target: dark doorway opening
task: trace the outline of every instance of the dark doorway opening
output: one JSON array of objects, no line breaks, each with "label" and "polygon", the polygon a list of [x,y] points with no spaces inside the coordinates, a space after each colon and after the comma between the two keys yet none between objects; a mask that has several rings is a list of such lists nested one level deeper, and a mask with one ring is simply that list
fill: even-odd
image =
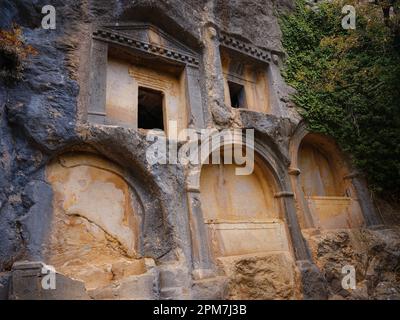
[{"label": "dark doorway opening", "polygon": [[164,130],[163,111],[163,102],[164,96],[163,92],[143,87],[139,87],[138,94],[138,128],[147,129],[157,129]]},{"label": "dark doorway opening", "polygon": [[229,81],[228,80],[229,94],[230,92],[231,107],[236,108],[244,108],[246,107],[246,103],[245,90],[243,85]]}]

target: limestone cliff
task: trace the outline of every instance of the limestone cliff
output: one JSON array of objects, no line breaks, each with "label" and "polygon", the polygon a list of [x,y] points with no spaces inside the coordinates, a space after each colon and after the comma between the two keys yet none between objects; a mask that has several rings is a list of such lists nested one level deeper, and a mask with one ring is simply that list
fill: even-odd
[{"label": "limestone cliff", "polygon": [[[337,197],[344,197],[343,188],[359,196],[347,196],[323,212],[319,200],[309,198],[303,202],[297,188],[300,171],[293,165],[305,133],[299,116],[289,100],[291,89],[286,86],[280,74],[285,55],[281,45],[277,14],[292,7],[292,1],[248,0],[162,0],[113,0],[51,1],[56,10],[56,29],[43,29],[41,9],[48,1],[6,0],[0,3],[0,30],[10,30],[13,23],[21,27],[23,42],[38,52],[24,60],[23,78],[12,85],[0,78],[0,298],[36,298],[35,293],[42,290],[31,283],[30,295],[22,295],[26,285],[17,278],[26,270],[40,270],[39,260],[56,266],[61,283],[67,283],[71,291],[58,293],[55,298],[128,299],[207,298],[230,299],[300,299],[305,298],[400,299],[400,245],[398,228],[383,225],[370,204],[362,179],[340,185]],[[158,47],[174,50],[178,55],[170,69],[150,59],[162,74],[171,72],[179,90],[187,91],[185,103],[181,104],[188,116],[187,125],[196,128],[254,128],[261,163],[253,179],[243,180],[239,186],[259,193],[265,199],[267,216],[231,221],[224,215],[222,204],[215,214],[223,216],[217,224],[210,216],[214,206],[203,216],[199,212],[205,197],[214,197],[190,181],[196,171],[191,166],[150,164],[145,153],[151,144],[142,130],[97,119],[101,112],[89,114],[102,94],[99,71],[107,62],[107,53],[101,57],[99,48],[106,43],[111,46],[113,36],[119,35],[128,48],[142,33],[148,35],[156,35],[164,40],[154,40]],[[233,109],[227,102],[225,75],[233,70],[234,52],[246,56],[257,71],[267,66],[269,106],[264,110]],[[341,287],[341,268],[346,264],[354,265],[357,271],[357,289],[348,291]],[[328,215],[339,216],[350,201],[356,216],[340,220]],[[231,254],[229,243],[237,238],[248,245]],[[335,148],[312,137],[307,142],[335,152]],[[130,50],[108,50],[118,59]],[[221,62],[220,51],[226,51],[228,63]],[[241,216],[241,204],[230,211]],[[4,68],[5,59],[0,51],[0,68]],[[318,210],[326,216],[312,219]],[[224,178],[227,182],[231,176],[226,168]],[[244,192],[225,192],[240,197]],[[109,38],[95,42],[103,35]],[[245,205],[257,202],[250,199]]]}]

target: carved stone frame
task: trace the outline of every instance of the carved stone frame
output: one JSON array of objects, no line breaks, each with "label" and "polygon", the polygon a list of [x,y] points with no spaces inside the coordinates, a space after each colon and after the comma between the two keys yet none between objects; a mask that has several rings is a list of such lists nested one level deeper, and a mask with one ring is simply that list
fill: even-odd
[{"label": "carved stone frame", "polygon": [[[295,189],[296,199],[299,209],[298,214],[300,214],[304,220],[304,224],[303,228],[313,228],[316,226],[312,216],[300,184],[299,176],[301,173],[298,167],[298,154],[301,143],[306,136],[310,133],[307,129],[304,122],[300,122],[293,134],[290,141],[289,152],[291,159],[291,166],[289,169],[289,173],[291,177],[292,188]],[[355,171],[351,171],[352,168],[346,158],[342,159],[344,160],[351,173],[342,178],[351,180],[353,186],[356,192],[365,222],[368,227],[380,225],[382,224],[370,197],[367,186],[361,174]],[[340,156],[343,156],[333,141],[329,141],[329,137],[326,137],[326,141],[336,149]]]},{"label": "carved stone frame", "polygon": [[[93,32],[90,53],[90,91],[88,99],[87,118],[89,122],[100,124],[105,124],[106,114],[105,110],[106,94],[107,63],[109,46],[116,45],[124,47],[137,53],[143,54],[162,59],[167,62],[181,65],[184,71],[188,114],[188,122],[194,128],[199,129],[204,127],[204,116],[199,79],[199,58],[198,54],[182,44],[178,42],[159,29],[152,25],[141,23],[131,24],[105,25],[98,28]],[[147,42],[137,36],[130,35],[128,30],[142,30],[145,32],[150,29],[155,30],[173,44],[177,44],[175,47],[167,45],[165,46]]]},{"label": "carved stone frame", "polygon": [[[292,249],[294,256],[297,261],[311,261],[310,255],[302,235],[297,219],[294,197],[291,187],[289,176],[284,163],[272,148],[267,144],[256,139],[254,145],[254,151],[269,169],[271,174],[275,179],[275,183],[278,189],[274,196],[281,199],[281,205],[289,235],[289,245]],[[202,166],[208,155],[201,159],[201,164],[192,167],[188,170],[186,178],[186,185],[189,213],[189,219],[192,243],[192,265],[193,269],[192,274],[194,279],[198,279],[207,278],[215,276],[215,265],[213,261],[203,214],[201,207],[200,190],[200,178]],[[219,149],[223,146],[223,142],[219,140],[219,143],[211,147],[209,154]],[[244,135],[241,141],[245,141]],[[233,144],[237,144],[234,140]]]}]

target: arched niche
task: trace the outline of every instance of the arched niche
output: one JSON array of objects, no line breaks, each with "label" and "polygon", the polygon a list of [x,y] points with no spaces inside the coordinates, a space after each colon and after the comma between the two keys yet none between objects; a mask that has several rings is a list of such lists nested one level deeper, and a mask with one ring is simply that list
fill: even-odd
[{"label": "arched niche", "polygon": [[209,164],[203,165],[201,176],[201,182],[200,186],[203,211],[206,220],[214,221],[219,220],[240,221],[247,220],[254,221],[269,218],[279,218],[279,208],[277,200],[274,196],[276,192],[276,188],[271,175],[260,165],[257,162],[254,167],[254,172],[249,175],[236,175],[237,164]]},{"label": "arched niche", "polygon": [[140,237],[143,207],[131,184],[124,178],[125,174],[121,168],[100,156],[88,153],[75,152],[61,155],[52,161],[47,168],[47,181],[51,184],[53,191],[53,220],[48,242],[45,251],[46,261],[60,272],[84,282],[87,289],[91,290],[108,285],[113,281],[131,275],[138,275],[146,272],[144,260],[140,254],[141,250]]},{"label": "arched niche", "polygon": [[302,142],[299,149],[298,162],[299,160],[300,178],[303,192],[307,196],[336,197],[342,197],[351,192],[351,186],[346,186],[345,181],[343,178],[346,174],[346,167],[335,150],[331,150],[328,148],[321,147],[316,138],[311,136],[306,136]]},{"label": "arched niche", "polygon": [[[310,257],[307,247],[302,236],[296,215],[295,205],[286,166],[288,162],[284,155],[280,153],[278,149],[271,145],[269,139],[261,138],[256,136],[253,144],[245,146],[254,151],[256,165],[264,169],[260,170],[256,169],[258,175],[261,175],[268,180],[273,189],[277,191],[273,196],[279,204],[279,213],[272,210],[265,216],[279,217],[279,219],[265,217],[266,221],[248,221],[244,225],[244,229],[248,230],[252,229],[256,230],[263,229],[268,231],[268,226],[277,231],[281,225],[285,233],[281,233],[283,239],[287,238],[286,244],[289,249],[289,254],[293,254],[294,258],[299,261],[309,261]],[[193,165],[188,168],[186,179],[186,187],[188,200],[189,216],[192,244],[193,279],[199,279],[213,277],[216,273],[215,258],[224,253],[220,251],[218,242],[213,241],[212,234],[210,237],[210,230],[215,226],[224,226],[221,224],[214,224],[205,218],[201,197],[201,174],[203,167],[205,168],[206,161],[213,152],[220,152],[224,147],[225,143],[218,142],[213,143],[208,153],[205,153],[201,160],[199,165]],[[235,135],[230,143],[234,146],[242,147],[244,131],[241,138]],[[244,250],[255,252],[267,249],[255,249],[251,247]],[[234,221],[229,221],[224,225],[234,227]],[[216,135],[224,135],[220,132],[216,131]],[[206,142],[203,140],[201,146]],[[217,138],[216,141],[222,141]]]},{"label": "arched niche", "polygon": [[322,229],[355,228],[362,226],[364,222],[363,214],[360,205],[357,191],[353,183],[354,174],[352,173],[347,161],[333,140],[323,135],[310,133],[303,129],[299,135],[294,137],[291,146],[292,161],[290,171],[292,175],[292,181],[295,191],[299,210],[300,222],[303,228],[307,228],[314,227]]},{"label": "arched niche", "polygon": [[280,199],[276,197],[278,189],[274,178],[267,165],[266,166],[258,155],[255,159],[253,174],[247,175],[236,175],[237,164],[204,164],[201,171],[200,184],[200,196],[204,222],[207,227],[209,240],[211,244],[213,256],[218,257],[242,255],[260,252],[289,251],[289,242],[282,212],[282,205]]}]

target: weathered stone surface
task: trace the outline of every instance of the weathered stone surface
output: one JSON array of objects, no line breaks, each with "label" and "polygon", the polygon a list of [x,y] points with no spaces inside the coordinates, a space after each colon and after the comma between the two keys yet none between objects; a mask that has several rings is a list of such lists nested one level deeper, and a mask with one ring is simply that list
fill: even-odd
[{"label": "weathered stone surface", "polygon": [[[43,299],[47,300],[80,299],[92,299],[101,300],[105,299],[128,300],[136,300],[159,299],[158,276],[158,271],[152,267],[146,272],[140,275],[129,275],[129,265],[118,266],[124,270],[115,269],[115,277],[111,283],[107,282],[107,285],[90,289],[88,281],[82,282],[57,272],[55,275],[55,289],[44,288],[41,282],[46,282],[45,277],[47,273],[42,271],[44,264],[40,262],[34,262],[22,261],[14,264],[12,274],[4,274],[0,277],[2,286],[0,292],[5,295],[2,299],[30,300]],[[91,272],[90,268],[85,268],[87,273]],[[94,271],[93,277],[100,277]],[[4,291],[7,287],[7,292]]]},{"label": "weathered stone surface", "polygon": [[193,281],[192,288],[192,298],[196,300],[222,300],[227,298],[228,278],[223,276],[219,277],[215,277],[207,279],[201,280]]},{"label": "weathered stone surface", "polygon": [[[41,26],[41,9],[48,1],[0,1],[0,29],[9,29],[13,21],[22,27],[24,41],[39,52],[26,61],[23,80],[10,88],[0,81],[0,271],[7,271],[0,275],[0,299],[8,295],[8,281],[13,299],[187,299],[191,298],[240,299],[399,299],[399,233],[398,229],[335,231],[306,236],[314,261],[296,261],[302,251],[302,260],[307,255],[297,224],[294,198],[302,199],[300,194],[293,194],[288,174],[302,174],[298,168],[288,169],[292,158],[290,146],[297,125],[301,119],[289,98],[291,92],[279,73],[284,61],[276,12],[293,8],[293,1],[247,0],[174,0],[53,1],[57,11],[57,30],[44,30]],[[205,231],[197,241],[193,235],[195,223],[204,224],[204,205],[196,186],[187,186],[188,166],[150,164],[145,153],[151,143],[146,138],[146,132],[106,121],[93,123],[88,117],[87,110],[99,110],[106,97],[106,79],[98,79],[97,85],[105,90],[94,91],[90,81],[97,61],[104,64],[100,76],[106,74],[107,46],[94,47],[91,33],[107,22],[114,25],[135,22],[153,23],[174,40],[172,46],[179,51],[180,43],[198,55],[199,66],[189,71],[180,66],[172,96],[176,105],[189,107],[177,109],[171,118],[180,118],[183,124],[199,128],[255,128],[257,144],[264,146],[265,158],[263,164],[275,169],[270,177],[260,179],[275,180],[278,190],[263,189],[282,206],[282,211],[271,209],[287,232],[284,249],[294,246],[292,252],[265,252],[242,256],[218,258],[218,269],[211,256],[204,254],[211,245]],[[234,109],[227,102],[223,74],[231,72],[221,64],[220,37],[222,33],[232,36],[239,46],[271,52],[271,62],[263,64],[269,94],[257,91],[251,97],[256,108],[250,110]],[[68,152],[79,158],[84,152],[103,158],[117,171],[104,173],[104,167],[72,165],[65,170],[54,164]],[[41,263],[13,264],[24,259],[55,264],[57,268],[57,280],[61,286],[55,292],[39,288]],[[357,288],[349,293],[340,286],[342,263],[354,264],[357,271]],[[135,116],[131,109],[130,117],[118,114],[118,120],[132,120]],[[144,84],[160,85],[153,75]],[[139,217],[137,223],[130,222],[128,212]],[[370,193],[365,189],[361,201]],[[91,50],[98,50],[98,60]],[[252,225],[249,217],[244,223]],[[93,115],[104,120],[104,115]],[[53,170],[52,178],[47,174]]]},{"label": "weathered stone surface", "polygon": [[168,300],[175,299],[189,299],[191,294],[190,290],[191,284],[191,280],[189,276],[189,271],[185,263],[184,263],[182,254],[178,252],[179,260],[174,263],[169,263],[158,267],[159,274],[160,280],[159,284],[160,286],[160,298]]},{"label": "weathered stone surface", "polygon": [[[318,235],[315,235],[308,238],[315,261],[326,279],[328,286],[329,297],[340,296],[346,299],[399,299],[400,280],[399,276],[400,250],[400,238],[397,230],[383,229],[384,230],[353,229],[351,230],[325,231]],[[351,289],[347,290],[343,289],[341,282],[345,274],[342,274],[342,268],[347,265],[354,266],[356,273],[356,289]]]},{"label": "weathered stone surface", "polygon": [[265,141],[274,143],[273,148],[278,148],[280,153],[282,153],[282,162],[289,162],[288,148],[289,142],[289,137],[292,132],[294,128],[294,123],[292,119],[286,118],[281,118],[274,115],[268,114],[264,114],[250,111],[246,110],[240,110],[240,121],[243,127],[248,128],[253,128],[256,132],[256,133],[261,135]]},{"label": "weathered stone surface", "polygon": [[[36,216],[36,221],[46,221],[46,212],[38,213],[42,208],[48,208],[45,201],[49,193],[43,189],[43,199],[39,199],[34,195],[38,192],[30,193],[31,183],[43,180],[43,166],[54,151],[67,145],[76,138],[75,128],[77,96],[79,91],[78,83],[70,78],[65,56],[75,47],[61,47],[56,44],[62,38],[62,22],[58,32],[49,33],[39,27],[41,22],[41,8],[46,1],[31,2],[27,1],[3,1],[0,6],[3,17],[0,22],[1,28],[8,29],[13,21],[25,27],[23,31],[26,42],[32,44],[40,53],[25,65],[24,80],[15,86],[6,88],[0,83],[0,153],[1,157],[0,176],[0,226],[1,232],[0,267],[10,270],[13,262],[27,254],[34,256],[38,255],[37,241],[43,236],[40,231],[36,235],[30,227],[37,228],[30,216]],[[76,25],[81,16],[75,5],[65,7],[65,17],[69,22],[65,24],[64,34]],[[65,43],[73,44],[70,38]],[[24,244],[25,239],[29,239],[27,244]],[[25,245],[31,247],[27,251]]]},{"label": "weathered stone surface", "polygon": [[11,275],[9,272],[4,272],[0,273],[0,300],[7,300],[9,295],[9,287]]},{"label": "weathered stone surface", "polygon": [[262,254],[223,258],[218,259],[221,268],[223,269],[229,280],[227,298],[232,299],[300,299],[300,293],[298,285],[298,274],[293,260],[289,253],[271,253],[269,254]]},{"label": "weathered stone surface", "polygon": [[39,262],[20,261],[13,264],[12,277],[10,287],[9,299],[14,300],[67,300],[71,299],[78,300],[89,299],[85,289],[84,283],[67,277],[59,273],[55,273],[55,288],[47,288],[43,287],[42,282],[46,282],[45,277],[47,273],[42,273],[43,263]]},{"label": "weathered stone surface", "polygon": [[102,287],[97,288],[93,290],[89,290],[88,293],[91,298],[98,300],[153,300],[159,298],[159,294],[157,285],[158,279],[153,272],[150,272],[145,274],[137,276],[134,275],[126,277],[120,280],[113,281],[110,285]]},{"label": "weathered stone surface", "polygon": [[303,299],[310,300],[326,300],[328,297],[328,284],[323,274],[316,265],[313,264],[308,261],[298,261],[297,264],[299,269],[301,280],[301,290],[303,295]]},{"label": "weathered stone surface", "polygon": [[[63,3],[55,3],[57,10],[57,29],[53,31],[40,28],[42,7],[47,1],[38,1],[34,3],[27,1],[3,1],[1,5],[2,19],[0,26],[8,29],[13,21],[24,27],[24,39],[38,50],[39,54],[26,64],[24,81],[13,88],[0,87],[1,140],[2,160],[0,187],[0,216],[1,240],[0,261],[2,268],[10,269],[13,260],[26,255],[22,239],[29,238],[36,209],[29,211],[30,206],[49,208],[48,203],[33,199],[25,187],[35,180],[44,182],[44,165],[57,153],[72,145],[84,142],[93,145],[99,150],[108,145],[102,152],[115,155],[119,162],[133,162],[128,153],[142,154],[135,145],[124,157],[119,156],[117,150],[110,152],[110,145],[123,145],[132,138],[128,135],[120,134],[111,138],[111,130],[107,133],[101,130],[82,131],[76,123],[83,111],[79,108],[85,103],[84,95],[87,91],[87,69],[86,56],[89,49],[90,24],[115,20],[144,20],[155,23],[160,27],[191,47],[198,47],[203,40],[198,27],[211,21],[224,25],[224,30],[231,31],[244,24],[236,16],[229,24],[225,18],[236,11],[239,3],[231,4],[214,3],[205,1],[152,1],[144,0],[133,3],[129,1],[93,2],[86,6],[79,2]],[[269,21],[267,25],[259,23],[253,30],[246,30],[247,36],[256,36],[258,28],[264,28],[278,40],[279,31],[270,2],[261,1],[252,7],[256,11],[263,6],[263,15],[259,21]],[[171,181],[180,181],[178,177],[163,178],[159,168],[151,168],[152,174],[161,184],[162,195],[157,198],[169,208],[181,207],[181,199],[171,200]],[[31,246],[29,257],[40,258],[38,247]],[[184,224],[173,221],[173,228],[183,228]],[[279,41],[273,40],[270,47],[280,46]],[[21,201],[15,201],[21,194],[26,194]],[[188,232],[187,228],[178,233],[183,235]],[[183,194],[175,188],[173,194]],[[23,222],[18,221],[20,216],[25,217]],[[259,38],[258,43],[266,43]],[[251,28],[251,24],[247,24],[246,28]],[[221,115],[221,120],[227,115]],[[161,241],[163,245],[169,242]]]},{"label": "weathered stone surface", "polygon": [[[258,46],[274,49],[278,51],[282,49],[280,41],[281,34],[277,20],[273,13],[277,7],[273,1],[259,0],[249,2],[240,0],[230,1],[219,0],[215,2],[214,10],[216,17],[216,21],[219,22],[223,29],[235,34],[242,36],[245,35]],[[293,5],[291,1],[278,1],[278,8],[289,8]],[[251,21],[251,23],[246,23],[246,21]]]}]

